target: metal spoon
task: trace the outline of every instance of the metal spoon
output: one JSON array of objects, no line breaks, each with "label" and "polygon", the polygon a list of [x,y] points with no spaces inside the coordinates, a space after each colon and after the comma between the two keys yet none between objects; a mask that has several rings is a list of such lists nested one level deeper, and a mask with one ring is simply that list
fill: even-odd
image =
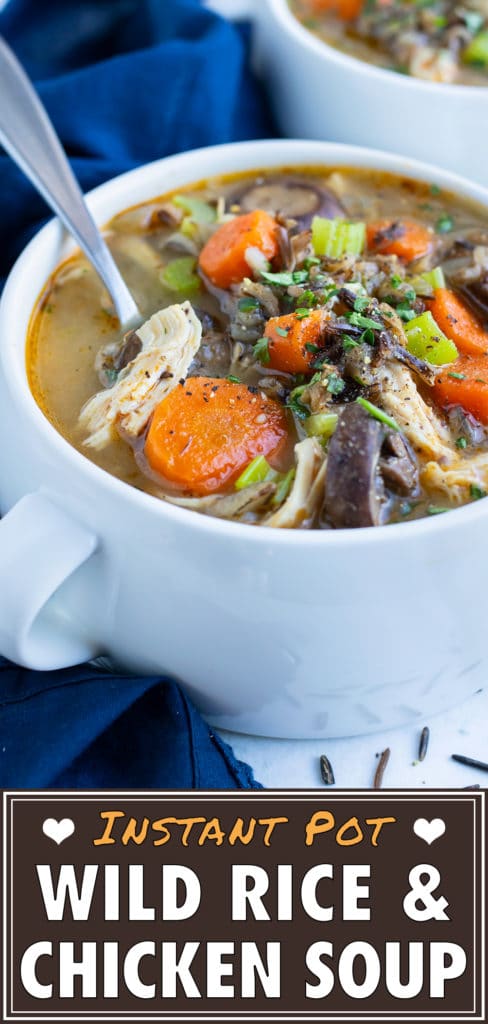
[{"label": "metal spoon", "polygon": [[97,271],[111,296],[121,326],[126,330],[140,325],[143,318],[115,263],[113,258],[94,221],[53,126],[33,86],[13,53],[0,36],[0,141],[13,160],[23,171],[76,240],[87,257]]}]

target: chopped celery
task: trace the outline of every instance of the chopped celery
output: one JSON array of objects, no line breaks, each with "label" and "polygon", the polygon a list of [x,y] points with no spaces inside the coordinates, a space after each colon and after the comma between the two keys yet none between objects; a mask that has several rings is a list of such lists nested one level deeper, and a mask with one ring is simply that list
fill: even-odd
[{"label": "chopped celery", "polygon": [[415,318],[405,325],[405,331],[408,351],[413,355],[434,365],[442,365],[453,362],[458,356],[458,351],[453,341],[447,338],[438,326],[431,313],[428,311]]},{"label": "chopped celery", "polygon": [[366,226],[363,222],[354,223],[341,219],[329,219],[316,216],[312,222],[312,244],[316,254],[338,259],[345,254],[359,256],[364,248]]},{"label": "chopped celery", "polygon": [[444,274],[442,267],[438,266],[430,271],[422,273],[420,277],[428,283],[434,290],[438,288],[446,288],[446,283]]},{"label": "chopped celery", "polygon": [[381,409],[366,399],[359,397],[355,401],[360,404],[371,417],[383,423],[396,431],[400,429],[396,421]]},{"label": "chopped celery", "polygon": [[291,468],[286,474],[279,474],[276,480],[277,486],[276,491],[271,500],[271,504],[274,506],[280,506],[287,497],[295,477],[295,469]]},{"label": "chopped celery", "polygon": [[272,478],[275,474],[271,467],[264,456],[258,456],[249,463],[235,482],[235,489],[239,490],[243,489],[252,484],[263,482],[269,477]]},{"label": "chopped celery", "polygon": [[334,413],[317,413],[308,417],[304,424],[306,432],[308,436],[315,436],[327,440],[335,431],[338,419],[338,415]]},{"label": "chopped celery", "polygon": [[200,289],[201,283],[200,279],[195,272],[196,265],[196,261],[192,256],[176,258],[168,263],[161,272],[160,279],[164,286],[173,291],[191,295]]},{"label": "chopped celery", "polygon": [[185,195],[177,195],[173,197],[172,202],[190,216],[190,218],[198,223],[213,223],[216,219],[216,209],[201,199]]},{"label": "chopped celery", "polygon": [[462,60],[466,63],[482,66],[488,65],[488,30],[484,30],[475,36],[464,50],[462,54]]}]

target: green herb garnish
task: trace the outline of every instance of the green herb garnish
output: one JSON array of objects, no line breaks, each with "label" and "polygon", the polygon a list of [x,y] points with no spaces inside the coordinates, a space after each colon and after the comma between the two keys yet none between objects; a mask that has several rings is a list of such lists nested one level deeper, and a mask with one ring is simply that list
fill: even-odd
[{"label": "green herb garnish", "polygon": [[461,449],[465,449],[467,446],[467,440],[466,438],[461,436],[457,438],[455,443],[457,448]]},{"label": "green herb garnish", "polygon": [[477,500],[485,497],[487,493],[486,491],[477,485],[471,483],[470,488],[470,494],[473,499]]},{"label": "green herb garnish", "polygon": [[359,404],[375,419],[383,423],[396,431],[401,430],[395,420],[375,405],[362,397],[358,397],[355,401]]},{"label": "green herb garnish", "polygon": [[305,318],[309,316],[310,314],[310,309],[306,308],[302,308],[300,307],[295,310],[295,314],[298,320],[299,319],[300,320]]},{"label": "green herb garnish", "polygon": [[276,333],[282,337],[288,337],[289,329],[278,326],[278,327],[275,328]]},{"label": "green herb garnish", "polygon": [[300,401],[301,396],[308,385],[301,385],[293,390],[290,394],[287,402],[287,406],[301,420],[308,418],[310,414],[309,408]]},{"label": "green herb garnish", "polygon": [[226,379],[230,382],[233,383],[240,384],[241,382],[240,378],[232,374],[228,374]]},{"label": "green herb garnish", "polygon": [[238,307],[239,311],[244,312],[249,312],[253,311],[259,307],[259,303],[257,299],[250,297],[243,297],[238,300]]},{"label": "green herb garnish", "polygon": [[466,375],[461,373],[454,372],[450,372],[446,375],[448,376],[455,379],[460,380],[464,380],[466,379]]},{"label": "green herb garnish", "polygon": [[442,214],[438,219],[435,226],[438,233],[446,233],[452,230],[454,226],[454,222],[451,216],[447,214]]},{"label": "green herb garnish", "polygon": [[288,287],[294,284],[301,284],[308,280],[308,270],[291,271],[287,271],[274,273],[265,271],[262,271],[260,275],[267,283]]},{"label": "green herb garnish", "polygon": [[342,393],[345,388],[345,383],[339,375],[332,373],[329,377],[327,381],[327,390],[330,394],[334,395],[338,395]]},{"label": "green herb garnish", "polygon": [[359,347],[360,343],[359,341],[355,339],[348,335],[345,335],[342,342],[343,348],[345,352],[349,351],[354,348]]},{"label": "green herb garnish", "polygon": [[254,344],[253,349],[253,354],[255,358],[259,360],[263,364],[269,364],[270,360],[269,345],[269,341],[266,337],[262,337]]},{"label": "green herb garnish", "polygon": [[374,330],[383,330],[383,323],[376,321],[369,317],[366,317],[359,313],[354,312],[345,315],[351,325]]},{"label": "green herb garnish", "polygon": [[432,516],[444,513],[450,511],[447,507],[433,505],[429,505],[427,511],[428,516]]}]

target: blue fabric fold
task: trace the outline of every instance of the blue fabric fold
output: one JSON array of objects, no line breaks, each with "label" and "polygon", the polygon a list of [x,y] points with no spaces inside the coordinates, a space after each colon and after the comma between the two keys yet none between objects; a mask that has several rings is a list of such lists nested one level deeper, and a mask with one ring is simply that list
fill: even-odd
[{"label": "blue fabric fold", "polygon": [[[195,0],[18,0],[10,0],[0,15],[0,30],[35,81],[84,191],[116,175],[151,160],[201,146],[276,134],[265,100],[247,65],[247,33],[205,9]],[[13,788],[257,788],[251,769],[236,760],[230,748],[210,731],[180,687],[169,678],[114,675],[90,665],[48,673],[28,672],[0,659],[0,786]],[[1,230],[0,279],[5,276],[27,241],[50,215],[44,202],[7,156],[0,151]]]}]

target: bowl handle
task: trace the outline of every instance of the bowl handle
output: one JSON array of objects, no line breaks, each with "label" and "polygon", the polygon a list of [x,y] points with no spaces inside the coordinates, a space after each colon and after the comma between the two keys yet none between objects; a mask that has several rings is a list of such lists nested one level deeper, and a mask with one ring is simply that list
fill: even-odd
[{"label": "bowl handle", "polygon": [[97,546],[97,536],[77,522],[41,491],[24,496],[5,516],[0,523],[0,652],[14,662],[33,669],[48,670],[74,665],[94,657],[100,652],[68,611],[69,602],[50,601],[59,589],[94,552]]}]

